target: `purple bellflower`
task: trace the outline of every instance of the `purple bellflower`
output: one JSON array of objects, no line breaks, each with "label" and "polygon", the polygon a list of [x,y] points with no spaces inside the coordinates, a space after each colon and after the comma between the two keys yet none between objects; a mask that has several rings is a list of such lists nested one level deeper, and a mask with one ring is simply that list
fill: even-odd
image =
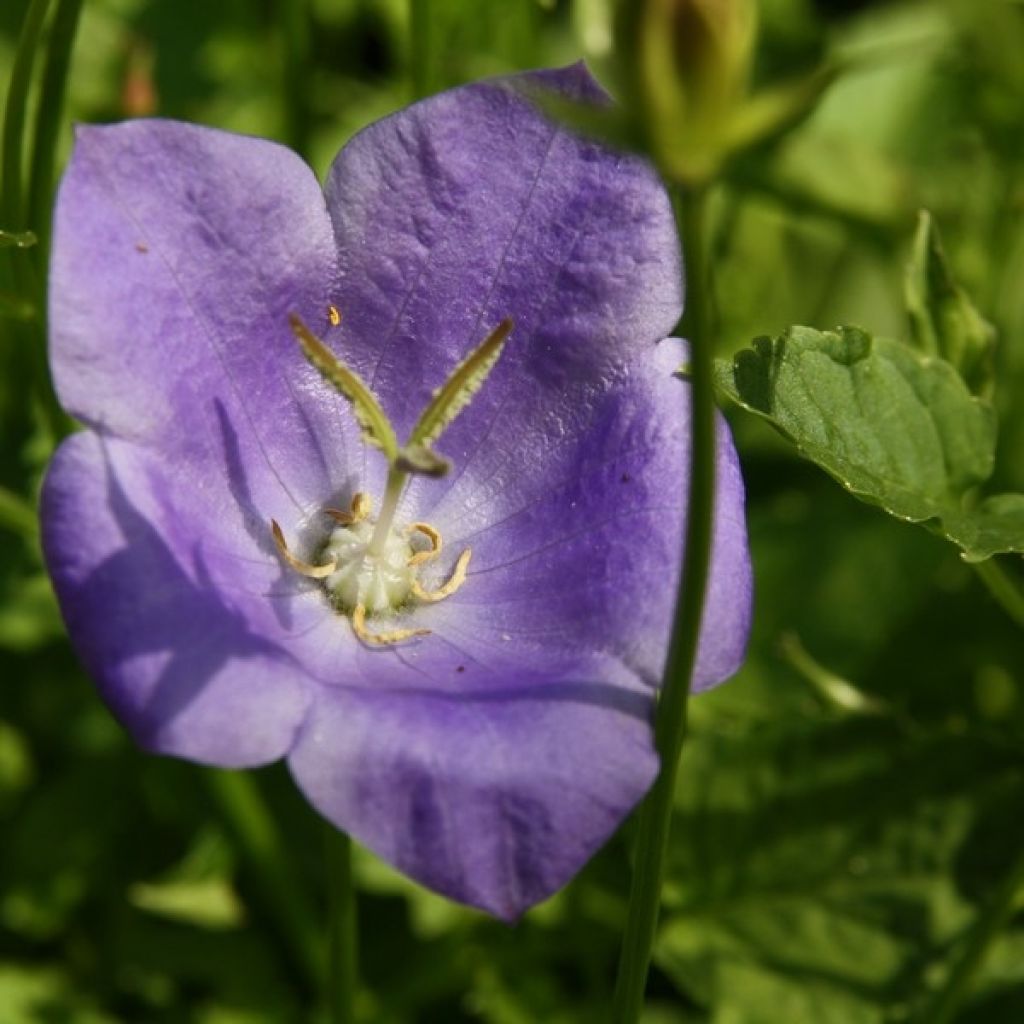
[{"label": "purple bellflower", "polygon": [[[600,95],[585,69],[578,67],[474,84],[418,103],[361,131],[335,159],[324,193],[299,157],[271,142],[159,119],[80,129],[57,205],[51,285],[51,362],[62,404],[87,426],[58,450],[43,491],[44,550],[72,642],[114,714],[146,750],[239,769],[286,758],[298,786],[321,814],[421,884],[509,920],[562,886],[612,833],[649,787],[658,769],[650,724],[676,597],[687,490],[688,385],[672,374],[684,355],[680,342],[664,341],[682,310],[680,253],[668,197],[646,163],[576,137],[542,117],[524,93],[542,87],[580,98]],[[712,568],[696,676],[698,690],[722,681],[739,667],[748,631],[751,585],[740,473],[725,423],[719,429],[717,509]],[[438,447],[452,464],[446,476],[421,416],[446,381],[457,381]],[[345,404],[361,380],[373,398]]]}]

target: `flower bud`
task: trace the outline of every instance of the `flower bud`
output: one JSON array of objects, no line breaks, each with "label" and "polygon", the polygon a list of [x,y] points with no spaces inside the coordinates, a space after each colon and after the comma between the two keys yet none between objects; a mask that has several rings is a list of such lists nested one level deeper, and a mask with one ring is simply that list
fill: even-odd
[{"label": "flower bud", "polygon": [[647,146],[666,174],[688,184],[701,181],[713,175],[730,148],[731,122],[745,101],[756,34],[757,10],[754,0],[644,0],[624,4],[620,10],[620,40],[627,65],[631,98],[646,122]]}]

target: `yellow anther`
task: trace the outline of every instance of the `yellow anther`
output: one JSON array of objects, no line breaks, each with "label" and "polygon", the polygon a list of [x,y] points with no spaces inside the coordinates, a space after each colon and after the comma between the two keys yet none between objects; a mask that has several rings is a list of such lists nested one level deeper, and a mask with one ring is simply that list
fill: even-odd
[{"label": "yellow anther", "polygon": [[471,557],[472,552],[470,548],[466,548],[459,556],[452,574],[448,581],[436,590],[426,591],[414,577],[411,584],[411,593],[418,600],[425,603],[435,603],[451,596],[465,583],[467,576],[467,570]]},{"label": "yellow anther", "polygon": [[328,314],[331,325],[336,327],[340,325],[342,318],[340,310],[333,304],[328,307]]},{"label": "yellow anther", "polygon": [[271,528],[274,540],[279,552],[292,569],[302,575],[310,578],[319,579],[325,578],[336,571],[337,565],[334,561],[321,565],[312,565],[303,561],[292,555],[288,548],[284,535],[278,523],[272,519]]},{"label": "yellow anther", "polygon": [[381,632],[373,632],[367,629],[365,622],[365,608],[363,604],[357,604],[352,613],[351,618],[353,630],[360,641],[369,645],[386,646],[396,644],[415,637],[429,635],[431,630],[421,628],[410,628]]},{"label": "yellow anther", "polygon": [[432,560],[438,556],[442,549],[442,537],[438,530],[424,522],[415,522],[407,526],[405,532],[409,534],[418,533],[424,536],[430,544],[430,548],[418,551],[410,557],[407,563],[410,566],[420,565]]},{"label": "yellow anther", "polygon": [[325,513],[343,526],[349,526],[362,521],[368,517],[372,509],[372,502],[369,496],[362,492],[357,492],[353,497],[350,506],[350,512],[334,508],[325,508]]}]

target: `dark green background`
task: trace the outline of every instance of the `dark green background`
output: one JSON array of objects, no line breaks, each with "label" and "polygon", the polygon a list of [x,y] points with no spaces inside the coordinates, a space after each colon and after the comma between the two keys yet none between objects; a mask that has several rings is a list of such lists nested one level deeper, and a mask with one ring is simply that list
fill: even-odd
[{"label": "dark green background", "polygon": [[[1024,707],[1022,637],[948,543],[852,500],[761,423],[733,420],[747,481],[758,604],[748,663],[736,681],[693,702],[693,732],[685,751],[647,1024],[867,1024],[925,1018],[928,1002],[1024,849]],[[324,830],[279,767],[248,776],[266,805],[269,849],[285,859],[271,892],[236,817],[238,794],[220,773],[138,754],[101,705],[64,640],[32,533],[0,517],[0,1022],[199,1022],[215,1024],[313,1019],[318,997],[296,938],[282,922],[282,904],[316,937],[324,919]],[[757,74],[764,82],[799,74],[827,55],[847,68],[812,116],[778,144],[747,156],[714,199],[713,261],[723,356],[791,324],[858,324],[890,338],[906,335],[901,282],[918,207],[933,210],[957,274],[1001,334],[997,360],[1001,437],[994,489],[1024,490],[1024,231],[1024,4],[1010,0],[868,3],[764,2]],[[280,139],[303,150],[319,174],[355,129],[419,96],[484,75],[587,58],[598,75],[608,66],[610,29],[606,0],[438,0],[422,4],[349,0],[87,0],[69,83],[69,118],[93,122],[149,111]],[[627,826],[567,889],[511,929],[423,892],[366,854],[357,854],[367,1022],[599,1022],[608,1005],[629,880]],[[0,384],[0,485],[31,500],[50,449],[46,432],[8,351]],[[991,943],[957,1020],[979,1024],[1024,1021],[1024,915]],[[0,4],[0,82],[6,82],[25,0]],[[837,676],[861,693],[860,709],[835,700]]]}]

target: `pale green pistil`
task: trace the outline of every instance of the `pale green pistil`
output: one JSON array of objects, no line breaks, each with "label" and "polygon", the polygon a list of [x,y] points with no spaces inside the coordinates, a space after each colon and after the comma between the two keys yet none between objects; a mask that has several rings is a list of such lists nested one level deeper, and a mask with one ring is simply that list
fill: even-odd
[{"label": "pale green pistil", "polygon": [[[390,420],[367,385],[293,314],[290,318],[291,328],[309,362],[352,406],[365,443],[382,450],[389,468],[380,514],[375,523],[370,520],[371,499],[361,491],[353,497],[350,511],[325,509],[338,525],[320,550],[318,563],[308,563],[292,554],[278,522],[271,520],[272,535],[283,560],[300,575],[321,581],[334,606],[350,617],[355,635],[365,644],[386,645],[428,634],[429,630],[408,627],[376,633],[365,625],[367,617],[385,616],[412,602],[430,604],[449,598],[466,582],[471,549],[462,550],[446,582],[429,590],[417,579],[422,566],[441,555],[442,535],[428,523],[415,522],[398,531],[394,526],[395,517],[408,475],[414,473],[432,477],[444,475],[451,465],[433,450],[433,443],[466,406],[496,364],[512,329],[512,320],[504,319],[452,372],[446,383],[434,393],[404,445],[400,445]],[[416,534],[430,546],[414,550],[410,539]],[[330,322],[337,327],[342,319],[333,305],[329,311]]]},{"label": "pale green pistil", "polygon": [[399,608],[409,600],[417,567],[409,564],[415,554],[408,538],[388,529],[376,553],[370,545],[376,528],[371,522],[365,520],[348,526],[340,526],[333,530],[323,551],[323,559],[336,564],[336,570],[322,581],[334,603],[342,612],[351,613],[359,604],[363,605],[366,615],[373,616]]}]

